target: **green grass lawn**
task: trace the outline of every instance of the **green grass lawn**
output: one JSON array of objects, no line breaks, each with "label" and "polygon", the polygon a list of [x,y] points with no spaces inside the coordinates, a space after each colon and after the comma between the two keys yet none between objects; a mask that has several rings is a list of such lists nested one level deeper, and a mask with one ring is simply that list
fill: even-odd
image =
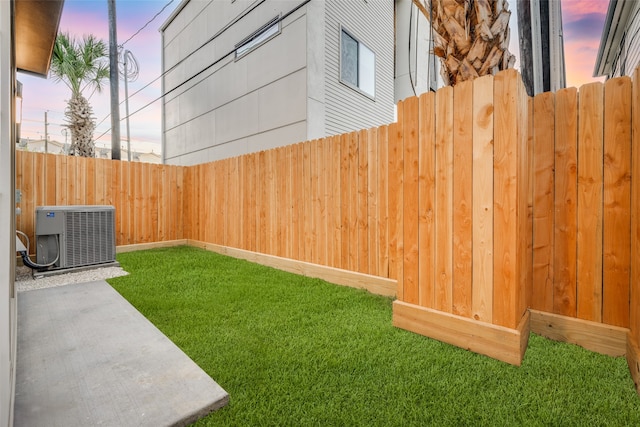
[{"label": "green grass lawn", "polygon": [[392,326],[392,300],[362,291],[307,278],[193,248],[181,247],[120,254],[117,259],[131,275],[109,280],[112,285],[184,351],[231,395],[228,406],[199,421],[196,425],[389,426],[435,425],[640,425],[640,398],[635,392],[625,360],[592,353],[574,345],[557,343],[532,334],[522,367],[514,367]]}]

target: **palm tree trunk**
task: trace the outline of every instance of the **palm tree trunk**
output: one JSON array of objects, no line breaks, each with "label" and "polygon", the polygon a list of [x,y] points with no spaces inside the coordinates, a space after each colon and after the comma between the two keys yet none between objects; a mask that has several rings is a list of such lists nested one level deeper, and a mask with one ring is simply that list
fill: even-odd
[{"label": "palm tree trunk", "polygon": [[93,141],[93,133],[95,129],[95,123],[92,112],[91,106],[86,98],[79,94],[72,97],[68,104],[65,114],[68,123],[67,126],[71,132],[71,145],[69,155],[75,155],[83,157],[95,157],[95,145]]},{"label": "palm tree trunk", "polygon": [[508,24],[511,13],[508,9],[507,0],[431,0],[431,4],[426,6],[419,0],[412,0],[431,23],[433,29],[434,45],[434,54],[441,58],[441,73],[446,85],[454,85],[458,82],[472,79],[487,74],[494,74],[498,71],[512,67],[516,59],[508,50],[510,32]]}]

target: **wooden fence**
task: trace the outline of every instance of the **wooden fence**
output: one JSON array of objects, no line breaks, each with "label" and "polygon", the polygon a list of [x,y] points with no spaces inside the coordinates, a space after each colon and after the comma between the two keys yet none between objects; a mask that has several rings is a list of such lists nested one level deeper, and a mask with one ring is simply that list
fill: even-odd
[{"label": "wooden fence", "polygon": [[125,245],[183,239],[184,223],[183,219],[184,177],[185,168],[180,166],[158,165],[135,162],[131,163],[99,159],[94,159],[16,151],[16,188],[21,191],[21,214],[17,216],[16,227],[27,234],[33,243],[35,232],[35,210],[36,206],[63,205],[114,205],[116,214],[116,245]]},{"label": "wooden fence", "polygon": [[518,364],[525,349],[529,311],[539,320],[534,330],[552,326],[567,340],[576,324],[561,327],[540,313],[583,322],[581,332],[596,325],[608,325],[601,336],[611,333],[639,340],[640,229],[637,216],[639,211],[640,150],[633,150],[640,137],[639,76],[614,80],[527,98],[517,73],[509,71],[399,102],[397,123],[191,167],[164,166],[17,153],[18,186],[24,194],[18,228],[33,234],[33,207],[42,204],[115,204],[119,245],[178,239],[188,239],[398,280],[393,320],[397,325]]}]

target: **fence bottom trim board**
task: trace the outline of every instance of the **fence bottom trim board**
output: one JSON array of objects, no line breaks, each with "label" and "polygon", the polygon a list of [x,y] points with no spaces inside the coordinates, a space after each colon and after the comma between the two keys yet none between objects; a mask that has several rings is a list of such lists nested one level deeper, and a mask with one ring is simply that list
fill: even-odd
[{"label": "fence bottom trim board", "polygon": [[640,394],[640,349],[636,340],[630,332],[627,337],[627,342],[626,357],[628,365],[637,393]]},{"label": "fence bottom trim board", "polygon": [[189,240],[185,239],[180,239],[178,240],[174,240],[164,241],[145,243],[122,245],[116,247],[116,253],[123,253],[142,250],[180,246],[187,245]]},{"label": "fence bottom trim board", "polygon": [[630,329],[571,317],[534,310],[530,310],[531,316],[531,331],[547,338],[557,341],[575,344],[591,351],[615,357],[625,355],[627,351],[627,334]]},{"label": "fence bottom trim board", "polygon": [[364,289],[374,294],[392,297],[396,295],[397,284],[396,280],[354,272],[326,266],[270,255],[225,246],[194,240],[188,240],[188,245],[205,249],[210,251],[274,268],[292,273],[314,278],[318,278],[331,283],[355,288]]},{"label": "fence bottom trim board", "polygon": [[393,304],[393,325],[397,327],[448,343],[513,365],[520,366],[528,343],[529,333],[529,313],[525,312],[516,330],[467,318],[396,300]]}]

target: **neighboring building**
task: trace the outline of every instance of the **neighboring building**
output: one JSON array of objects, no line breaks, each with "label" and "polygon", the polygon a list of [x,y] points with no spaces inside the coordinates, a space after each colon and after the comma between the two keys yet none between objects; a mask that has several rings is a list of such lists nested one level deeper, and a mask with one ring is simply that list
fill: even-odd
[{"label": "neighboring building", "polygon": [[607,79],[620,76],[631,75],[640,64],[640,2],[633,0],[611,0],[609,4],[595,66],[594,77],[606,76]]},{"label": "neighboring building", "polygon": [[191,165],[392,122],[394,118],[394,0],[265,0],[222,0],[194,1],[184,0],[161,28],[163,43],[163,156],[166,163]]},{"label": "neighboring building", "polygon": [[519,48],[520,67],[523,81],[529,95],[532,96],[542,92],[556,91],[566,87],[566,76],[562,22],[561,1],[535,0],[517,0]]},{"label": "neighboring building", "polygon": [[15,387],[17,336],[17,302],[15,284],[16,251],[15,202],[15,152],[18,118],[16,112],[17,90],[16,69],[46,77],[49,70],[51,56],[63,6],[63,0],[34,1],[22,0],[0,1],[0,83],[0,155],[0,427],[8,427],[13,426]]}]

